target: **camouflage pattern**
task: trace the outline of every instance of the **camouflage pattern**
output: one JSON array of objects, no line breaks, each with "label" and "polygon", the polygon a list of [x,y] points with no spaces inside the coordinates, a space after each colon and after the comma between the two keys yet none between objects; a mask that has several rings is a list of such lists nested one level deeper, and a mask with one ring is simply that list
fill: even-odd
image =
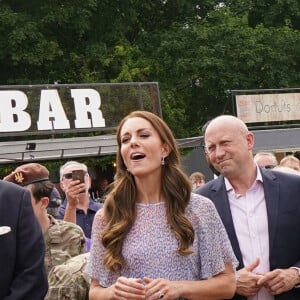
[{"label": "camouflage pattern", "polygon": [[51,224],[48,230],[44,235],[45,244],[46,248],[45,257],[45,267],[48,274],[52,268],[65,262],[72,257],[73,257],[85,252],[85,237],[82,229],[77,225],[73,223],[55,219],[53,216],[49,215],[48,216],[51,222]]},{"label": "camouflage pattern", "polygon": [[45,300],[88,300],[89,286],[89,278],[84,272],[85,267],[89,258],[90,252],[73,257],[64,263],[53,268],[50,272],[48,276],[49,285],[49,289]]}]

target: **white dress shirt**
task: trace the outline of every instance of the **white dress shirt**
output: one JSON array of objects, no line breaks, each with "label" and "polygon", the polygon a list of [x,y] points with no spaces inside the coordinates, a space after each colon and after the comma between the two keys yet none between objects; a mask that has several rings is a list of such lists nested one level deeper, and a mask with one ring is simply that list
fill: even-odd
[{"label": "white dress shirt", "polygon": [[[265,273],[270,271],[269,262],[269,244],[268,223],[267,212],[261,174],[258,167],[257,169],[257,177],[251,188],[247,191],[245,195],[236,194],[230,182],[225,177],[225,183],[230,205],[233,221],[243,260],[244,266],[247,266],[255,261],[256,257],[260,259],[260,264],[252,271],[255,273]],[[274,296],[269,293],[263,286],[259,291],[257,295],[248,297],[248,300],[274,300]]]}]

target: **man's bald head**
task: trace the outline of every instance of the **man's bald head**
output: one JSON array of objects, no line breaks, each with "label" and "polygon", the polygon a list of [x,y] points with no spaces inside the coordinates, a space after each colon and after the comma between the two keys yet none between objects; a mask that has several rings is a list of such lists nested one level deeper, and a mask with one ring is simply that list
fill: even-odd
[{"label": "man's bald head", "polygon": [[248,129],[246,125],[243,121],[236,117],[231,115],[221,115],[211,120],[209,124],[207,126],[205,132],[205,136],[207,132],[213,128],[218,127],[231,127],[235,130],[239,131],[243,134],[247,134],[248,133]]}]

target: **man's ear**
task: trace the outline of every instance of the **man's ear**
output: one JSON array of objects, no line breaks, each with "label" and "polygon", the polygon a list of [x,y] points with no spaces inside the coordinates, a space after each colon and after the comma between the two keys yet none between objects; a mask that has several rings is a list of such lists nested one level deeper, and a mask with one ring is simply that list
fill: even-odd
[{"label": "man's ear", "polygon": [[63,182],[61,180],[60,183],[59,183],[62,190],[65,191]]},{"label": "man's ear", "polygon": [[50,201],[48,197],[42,197],[40,201],[42,205],[42,207],[47,208],[49,204]]},{"label": "man's ear", "polygon": [[88,189],[90,189],[92,184],[92,179],[89,175],[87,179],[88,181]]},{"label": "man's ear", "polygon": [[248,150],[253,150],[254,144],[254,134],[250,132],[247,134],[247,138]]}]

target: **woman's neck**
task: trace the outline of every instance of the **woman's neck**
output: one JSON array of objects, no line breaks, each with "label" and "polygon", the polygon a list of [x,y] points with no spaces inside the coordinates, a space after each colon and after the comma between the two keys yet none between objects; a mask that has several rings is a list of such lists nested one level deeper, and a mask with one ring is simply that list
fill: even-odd
[{"label": "woman's neck", "polygon": [[139,203],[158,203],[164,201],[164,198],[162,194],[161,187],[161,176],[160,176],[156,174],[156,176],[142,177],[143,178],[137,177],[135,179],[137,190],[137,198]]},{"label": "woman's neck", "polygon": [[160,184],[158,185],[154,185],[146,186],[142,185],[137,185],[137,198],[139,203],[158,203],[164,201],[164,197],[163,197],[161,189],[161,185]]}]

